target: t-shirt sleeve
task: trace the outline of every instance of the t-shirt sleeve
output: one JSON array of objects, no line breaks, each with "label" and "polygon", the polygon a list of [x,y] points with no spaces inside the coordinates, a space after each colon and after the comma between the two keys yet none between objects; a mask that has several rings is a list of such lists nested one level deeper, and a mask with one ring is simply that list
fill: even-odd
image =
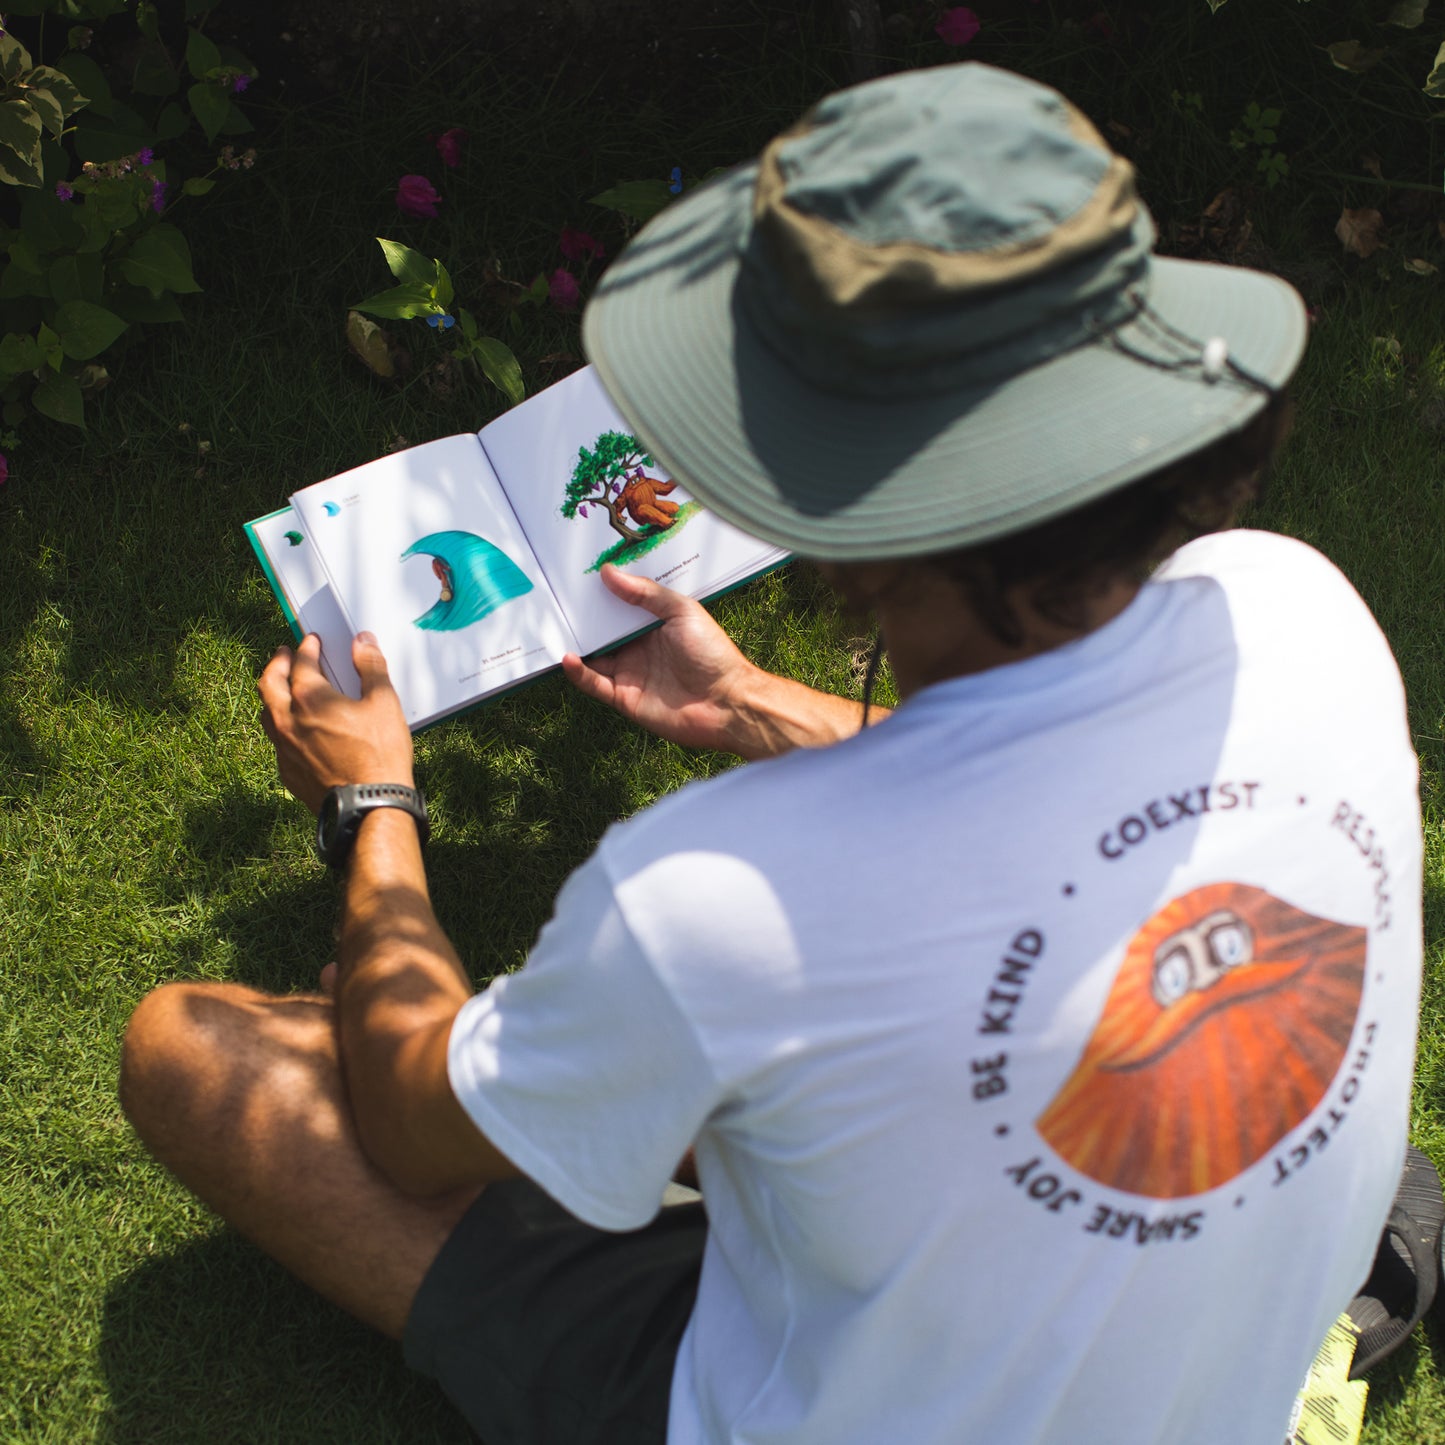
[{"label": "t-shirt sleeve", "polygon": [[619,912],[605,865],[596,855],[575,872],[558,895],[554,913],[521,971],[498,979],[462,1007],[451,1030],[448,1058],[450,1084],[466,1112],[491,1142],[563,1206],[593,1226],[617,1231],[641,1227],[653,1217],[675,1167],[717,1101],[717,1083],[686,1017],[660,980]]}]

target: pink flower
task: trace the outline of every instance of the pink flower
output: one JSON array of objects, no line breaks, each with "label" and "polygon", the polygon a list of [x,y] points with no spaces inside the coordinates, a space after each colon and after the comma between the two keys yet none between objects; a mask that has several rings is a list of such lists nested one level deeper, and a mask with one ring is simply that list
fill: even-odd
[{"label": "pink flower", "polygon": [[601,259],[605,254],[603,246],[591,234],[565,225],[560,233],[559,248],[565,259],[575,262],[585,262],[590,259]]},{"label": "pink flower", "polygon": [[968,44],[977,34],[981,27],[979,19],[969,7],[960,6],[947,9],[942,15],[935,28],[935,32],[944,43],[953,46],[962,46]]},{"label": "pink flower", "polygon": [[2,454],[0,454],[0,485],[3,485],[8,479],[8,459]]},{"label": "pink flower", "polygon": [[437,208],[442,198],[429,181],[423,176],[410,174],[400,177],[395,198],[396,205],[403,214],[415,217],[435,218],[438,214]]},{"label": "pink flower", "polygon": [[57,198],[63,201],[68,201],[72,199],[75,193],[72,187],[63,182],[55,184],[55,194]]},{"label": "pink flower", "polygon": [[468,139],[468,132],[465,128],[453,127],[435,138],[435,146],[443,162],[450,168],[456,168],[460,165],[462,144]]},{"label": "pink flower", "polygon": [[559,268],[554,271],[549,279],[549,296],[552,303],[558,310],[571,311],[576,309],[580,301],[580,287],[575,277],[566,268]]}]

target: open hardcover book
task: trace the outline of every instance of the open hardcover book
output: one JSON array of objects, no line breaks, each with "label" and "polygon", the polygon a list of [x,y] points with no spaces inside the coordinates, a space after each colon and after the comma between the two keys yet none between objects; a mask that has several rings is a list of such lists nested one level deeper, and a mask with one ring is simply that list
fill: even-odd
[{"label": "open hardcover book", "polygon": [[295,635],[320,634],[324,669],[336,687],[355,698],[361,687],[350,660],[350,639],[365,630],[377,637],[413,730],[509,689],[559,664],[563,654],[604,651],[649,626],[652,616],[613,597],[598,573],[606,561],[699,598],[717,595],[781,563],[789,554],[738,531],[705,510],[658,467],[615,410],[589,367],[512,409],[477,433],[447,438],[380,458],[293,494],[288,506],[245,527]]}]

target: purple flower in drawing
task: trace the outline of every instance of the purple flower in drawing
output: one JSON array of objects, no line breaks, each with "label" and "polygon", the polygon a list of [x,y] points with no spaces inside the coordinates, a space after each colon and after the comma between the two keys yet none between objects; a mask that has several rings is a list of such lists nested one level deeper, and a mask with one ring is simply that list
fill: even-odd
[{"label": "purple flower in drawing", "polygon": [[55,194],[57,198],[63,201],[70,201],[74,196],[75,192],[71,187],[63,182],[55,185]]},{"label": "purple flower in drawing", "polygon": [[578,514],[584,519],[587,517],[588,513],[586,505],[579,505],[578,510]]},{"label": "purple flower in drawing", "polygon": [[155,179],[152,184],[150,204],[151,209],[158,214],[164,212],[166,194],[169,184],[163,180]]},{"label": "purple flower in drawing", "polygon": [[435,218],[438,214],[437,208],[443,199],[427,179],[419,175],[404,175],[400,178],[395,198],[396,205],[403,214],[416,217]]},{"label": "purple flower in drawing", "polygon": [[979,19],[969,7],[959,6],[944,11],[935,28],[935,32],[944,43],[951,46],[962,46],[968,44],[978,33],[981,27]]},{"label": "purple flower in drawing", "polygon": [[551,302],[558,310],[571,311],[576,309],[580,301],[580,287],[575,277],[563,267],[554,271],[549,279],[548,289]]},{"label": "purple flower in drawing", "polygon": [[468,131],[460,127],[453,127],[436,137],[434,142],[438,153],[446,166],[455,169],[460,165],[462,145],[468,138]]}]

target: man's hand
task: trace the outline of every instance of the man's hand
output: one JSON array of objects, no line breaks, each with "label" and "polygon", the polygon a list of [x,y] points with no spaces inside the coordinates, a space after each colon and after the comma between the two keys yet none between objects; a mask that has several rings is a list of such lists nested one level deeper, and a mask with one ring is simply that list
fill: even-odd
[{"label": "man's hand", "polygon": [[[862,721],[858,704],[773,675],[749,662],[700,603],[657,583],[605,566],[600,575],[613,594],[661,618],[663,625],[612,654],[587,661],[569,653],[563,660],[564,673],[578,689],[660,736],[688,746],[708,747],[750,759],[773,757],[797,747],[824,747],[856,733]],[[870,722],[887,717],[889,709],[873,708]]]},{"label": "man's hand", "polygon": [[568,679],[587,695],[616,709],[625,717],[663,737],[685,745],[741,752],[747,744],[739,729],[750,695],[767,675],[748,661],[700,603],[648,579],[629,574],[607,565],[600,576],[613,594],[661,619],[663,625],[612,654],[587,661],[569,653],[561,664]]},{"label": "man's hand", "polygon": [[320,638],[309,634],[295,651],[282,646],[257,681],[262,701],[262,726],[276,750],[280,779],[315,814],[326,792],[333,786],[361,783],[395,783],[413,786],[413,752],[411,736],[380,650],[371,634],[361,633],[352,642],[352,659],[362,683],[362,699],[354,702],[335,689],[320,670]]}]

